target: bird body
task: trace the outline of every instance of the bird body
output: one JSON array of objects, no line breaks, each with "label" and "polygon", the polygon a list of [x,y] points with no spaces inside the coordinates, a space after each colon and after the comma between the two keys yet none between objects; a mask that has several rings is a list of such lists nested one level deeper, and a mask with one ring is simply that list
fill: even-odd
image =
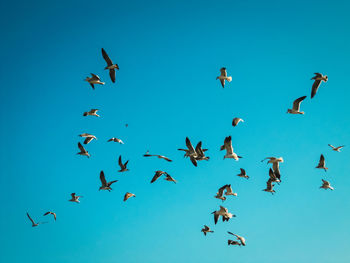
[{"label": "bird body", "polygon": [[110,58],[109,57],[105,50],[102,47],[101,52],[102,50],[102,55],[107,64],[108,65],[104,68],[109,70],[109,74],[111,79],[113,83],[115,83],[116,77],[116,69],[119,70],[119,68],[118,64],[114,64]]},{"label": "bird body", "polygon": [[220,150],[226,150],[226,155],[225,153],[224,159],[227,158],[231,158],[237,161],[240,160],[238,159],[243,157],[236,155],[238,154],[234,153],[232,145],[232,140],[231,136],[227,136],[224,141],[224,145],[221,146]]},{"label": "bird body", "polygon": [[318,165],[314,168],[323,169],[324,169],[325,173],[328,169],[325,165],[325,159],[323,155],[324,154],[321,154],[320,159]]},{"label": "bird body", "polygon": [[124,143],[121,139],[113,137],[111,138],[106,142],[116,142],[120,144],[124,144]]},{"label": "bird body", "polygon": [[328,76],[324,75],[323,75],[320,73],[313,73],[316,75],[310,80],[314,80],[314,82],[312,86],[311,96],[311,100],[316,94],[318,89],[319,88],[322,81],[327,82],[328,80]]},{"label": "bird body", "polygon": [[206,236],[207,233],[211,233],[215,232],[213,231],[206,225],[203,225],[205,226],[201,229],[201,233],[202,231],[205,236]]},{"label": "bird body", "polygon": [[231,82],[232,81],[232,77],[231,76],[227,76],[227,72],[225,67],[224,67],[220,69],[221,74],[215,79],[219,79],[221,84],[224,89],[225,86],[225,81]]},{"label": "bird body", "polygon": [[322,186],[319,187],[322,188],[326,190],[328,189],[333,190],[335,189],[330,185],[331,184],[327,181],[322,179]]},{"label": "bird body", "polygon": [[240,174],[237,174],[237,176],[244,178],[249,179],[249,177],[246,173],[246,171],[242,168],[240,168],[240,172],[241,170]]},{"label": "bird body", "polygon": [[118,163],[121,169],[117,172],[125,172],[130,170],[127,168],[127,163],[128,165],[129,160],[124,163],[122,161],[121,156],[120,154],[118,161]]},{"label": "bird body", "polygon": [[91,73],[90,73],[92,77],[86,77],[85,81],[89,82],[89,83],[93,89],[95,89],[94,85],[97,84],[104,85],[105,83],[101,81],[99,76],[95,74]]},{"label": "bird body", "polygon": [[307,97],[305,96],[303,96],[297,99],[293,102],[293,106],[292,109],[288,109],[287,112],[287,113],[294,114],[304,114],[304,112],[302,111],[300,111],[300,105],[302,101]]},{"label": "bird body", "polygon": [[229,221],[230,218],[235,217],[237,217],[231,213],[228,212],[228,209],[222,206],[221,205],[219,210],[213,212],[212,214],[214,214],[214,221],[216,225],[217,223],[217,222],[220,216],[222,216],[223,221]]},{"label": "bird body", "polygon": [[79,198],[83,196],[78,196],[74,193],[72,193],[71,196],[72,197],[69,201],[71,202],[80,203]]},{"label": "bird body", "polygon": [[78,147],[80,151],[81,152],[76,153],[83,156],[87,156],[89,158],[91,156],[88,152],[82,145],[79,141],[78,143]]},{"label": "bird body", "polygon": [[83,113],[83,116],[92,116],[99,117],[101,116],[97,114],[98,109],[90,109],[92,110]]},{"label": "bird body", "polygon": [[108,190],[109,192],[113,189],[110,186],[114,183],[118,181],[119,180],[115,180],[108,182],[106,181],[105,176],[103,171],[101,171],[100,174],[100,180],[102,185],[101,186],[99,189],[100,190]]},{"label": "bird body", "polygon": [[125,201],[132,197],[136,197],[136,195],[132,193],[127,192],[124,196],[123,202],[124,201]]},{"label": "bird body", "polygon": [[240,118],[236,117],[235,117],[232,122],[232,126],[234,127],[238,125],[239,122],[244,122],[244,120]]}]

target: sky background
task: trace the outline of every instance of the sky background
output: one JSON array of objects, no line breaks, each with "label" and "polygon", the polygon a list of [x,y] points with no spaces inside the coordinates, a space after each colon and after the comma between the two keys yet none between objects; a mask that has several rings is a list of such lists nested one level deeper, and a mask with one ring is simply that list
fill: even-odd
[{"label": "sky background", "polygon": [[[350,146],[349,104],[350,96],[348,81],[350,54],[350,22],[348,1],[125,1],[24,1],[0,2],[2,30],[0,108],[1,120],[0,233],[0,262],[71,263],[150,262],[286,262],[350,262],[350,203],[349,148],[345,147],[341,153],[331,151],[327,144]],[[228,182],[238,194],[237,198],[230,198],[222,204],[238,216],[228,222],[215,224],[211,213],[223,203],[213,197],[218,188]],[[268,156],[282,156],[285,161],[281,164],[282,184],[275,187],[276,195],[260,191],[266,187],[269,166],[259,161]],[[210,160],[195,167],[176,149],[184,147],[186,135],[195,143],[202,141]],[[76,155],[78,135],[84,132],[95,134],[99,139],[86,146],[91,158]],[[244,157],[237,162],[231,159],[224,160],[219,148],[227,135],[232,135],[234,151]],[[102,46],[120,67],[115,84],[111,83],[101,52]],[[328,74],[329,81],[322,84],[316,96],[310,100],[313,72]],[[98,191],[100,170],[105,172],[107,180],[119,179],[112,192]],[[294,99],[304,95],[309,96],[302,104],[303,116],[286,114]],[[247,247],[227,246],[227,238],[232,239],[227,230],[246,237]],[[161,179],[150,185],[155,170],[165,170],[178,181],[176,185]],[[106,84],[93,90],[83,79],[91,73],[98,74]],[[234,80],[223,89],[216,78],[224,65]],[[118,173],[117,159],[120,154],[129,162],[129,173]],[[170,157],[174,162],[141,157],[146,151]],[[315,168],[321,153],[325,155],[328,173]],[[83,117],[83,112],[93,108],[100,109],[101,118]],[[26,215],[27,210],[36,221],[50,221],[33,229]],[[321,179],[328,179],[336,191],[320,190]],[[68,202],[72,191],[84,196],[79,204]],[[57,212],[57,222],[42,216],[48,209]],[[205,237],[200,231],[205,223],[216,232]],[[233,117],[241,117],[246,121],[233,128],[231,122]],[[126,144],[106,143],[111,136],[121,138]],[[246,169],[249,180],[237,177],[240,168]],[[135,193],[136,197],[123,202],[125,192]]]}]

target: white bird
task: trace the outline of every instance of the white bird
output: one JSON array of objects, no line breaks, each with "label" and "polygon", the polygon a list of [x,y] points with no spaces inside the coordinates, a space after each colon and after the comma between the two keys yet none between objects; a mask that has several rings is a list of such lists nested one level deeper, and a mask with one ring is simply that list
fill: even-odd
[{"label": "white bird", "polygon": [[172,160],[165,156],[161,155],[153,154],[149,154],[149,151],[148,151],[142,156],[147,157],[153,157],[151,156],[156,157],[160,158],[158,159],[163,159],[169,162],[172,162]]},{"label": "white bird", "polygon": [[304,114],[304,112],[302,111],[300,111],[300,106],[301,102],[308,96],[303,96],[297,99],[293,102],[293,106],[292,109],[289,109],[288,108],[287,113],[294,114]]},{"label": "white bird", "polygon": [[336,147],[330,144],[327,145],[330,146],[334,152],[335,151],[340,152],[340,150],[344,147],[346,146],[342,145],[344,146],[340,146]]},{"label": "white bird", "polygon": [[71,193],[71,197],[72,197],[69,201],[73,202],[80,203],[79,198],[84,196],[78,196],[74,193]]},{"label": "white bird", "polygon": [[334,190],[334,189],[330,184],[328,181],[322,179],[323,184],[321,184],[323,185],[319,187],[322,188],[326,190],[327,189]]},{"label": "white bird", "polygon": [[237,239],[238,240],[240,241],[243,246],[245,246],[246,245],[245,240],[245,238],[243,237],[228,231],[229,234],[234,235]]},{"label": "white bird", "polygon": [[89,159],[90,155],[86,149],[84,148],[80,142],[78,142],[78,147],[80,150],[80,152],[76,153],[83,156],[87,156]]},{"label": "white bird", "polygon": [[106,142],[113,142],[111,141],[116,142],[120,144],[124,144],[124,143],[121,139],[113,137],[111,138]]},{"label": "white bird", "polygon": [[56,213],[49,211],[45,213],[44,216],[49,215],[53,215],[55,222],[56,220]]},{"label": "white bird", "polygon": [[240,174],[237,174],[237,176],[244,178],[249,179],[249,177],[246,173],[246,171],[242,168],[240,168],[240,172],[241,170]]},{"label": "white bird", "polygon": [[94,139],[97,140],[96,136],[93,135],[88,133],[82,133],[84,134],[80,134],[79,136],[85,138],[84,143],[84,144],[88,144],[90,142]]},{"label": "white bird", "polygon": [[206,236],[207,233],[211,233],[215,232],[213,231],[206,225],[203,225],[205,226],[201,229],[201,233],[202,231],[205,236]]},{"label": "white bird", "polygon": [[105,176],[103,171],[101,171],[100,174],[100,180],[102,185],[101,186],[99,189],[100,190],[108,190],[109,192],[113,189],[110,186],[114,183],[118,181],[119,180],[115,180],[108,182],[106,181]]},{"label": "white bird", "polygon": [[94,116],[99,117],[101,116],[97,114],[98,109],[91,109],[90,111],[86,112],[83,113],[83,116]]},{"label": "white bird", "polygon": [[325,168],[325,159],[323,155],[324,154],[321,154],[320,159],[318,165],[314,168],[323,169],[324,169],[325,173],[328,169],[326,166]]},{"label": "white bird", "polygon": [[232,122],[232,126],[234,127],[238,125],[239,122],[244,122],[244,120],[240,118],[236,117],[235,117]]},{"label": "white bird", "polygon": [[124,201],[128,200],[130,197],[136,197],[136,195],[132,193],[127,192],[124,196]]},{"label": "white bird", "polygon": [[39,224],[43,224],[47,222],[40,222],[36,223],[30,216],[28,212],[27,213],[26,212],[27,216],[31,222],[32,223],[32,227],[35,227],[39,225]]},{"label": "white bird", "polygon": [[121,156],[120,154],[118,161],[118,163],[121,169],[117,172],[125,172],[130,170],[128,168],[127,170],[127,165],[129,161],[129,160],[127,161],[123,164],[121,157]]},{"label": "white bird", "polygon": [[116,77],[116,73],[115,69],[119,70],[119,68],[118,64],[114,64],[107,54],[105,50],[102,47],[102,55],[107,64],[108,65],[104,68],[109,70],[109,74],[111,79],[113,83],[115,83]]},{"label": "white bird", "polygon": [[217,211],[212,212],[213,215],[214,213],[214,220],[215,224],[216,224],[220,216],[222,216],[223,223],[225,221],[229,221],[230,218],[235,217],[236,217],[236,215],[232,215],[234,214],[228,212],[228,209],[222,206],[219,207],[221,208]]},{"label": "white bird", "polygon": [[227,73],[227,72],[225,67],[224,67],[220,69],[221,74],[215,79],[219,79],[223,88],[225,87],[225,81],[231,82],[232,81],[232,77],[230,75],[228,78]]},{"label": "white bird", "polygon": [[85,81],[89,82],[89,83],[93,89],[95,89],[94,84],[98,84],[102,85],[106,84],[103,82],[102,83],[99,76],[92,73],[89,73],[93,76],[91,77],[86,77]]},{"label": "white bird", "polygon": [[243,157],[239,156],[235,153],[234,153],[232,145],[232,140],[231,136],[227,136],[224,141],[224,145],[221,146],[220,150],[226,150],[226,155],[225,153],[224,159],[227,158],[232,158],[236,160],[236,161],[240,160],[238,159]]},{"label": "white bird", "polygon": [[328,76],[324,75],[323,75],[320,73],[313,73],[316,75],[310,80],[315,80],[312,86],[311,97],[311,99],[315,96],[318,89],[322,81],[327,82],[328,80]]}]

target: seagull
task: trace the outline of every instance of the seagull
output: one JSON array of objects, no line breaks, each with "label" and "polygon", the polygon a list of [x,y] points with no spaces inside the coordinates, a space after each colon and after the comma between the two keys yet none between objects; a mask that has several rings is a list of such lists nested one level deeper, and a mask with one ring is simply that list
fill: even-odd
[{"label": "seagull", "polygon": [[328,169],[326,166],[325,168],[325,159],[323,155],[324,154],[321,154],[320,159],[318,165],[314,168],[324,169],[325,173]]},{"label": "seagull", "polygon": [[324,75],[323,75],[320,73],[313,73],[316,75],[310,80],[315,80],[312,86],[311,97],[311,99],[315,96],[318,89],[322,81],[327,82],[328,80],[328,76]]},{"label": "seagull", "polygon": [[124,196],[124,201],[128,200],[130,197],[136,197],[136,195],[132,193],[127,192]]},{"label": "seagull", "polygon": [[86,112],[83,113],[83,116],[94,116],[99,117],[101,116],[97,114],[98,109],[91,109],[90,111]]},{"label": "seagull", "polygon": [[227,231],[229,234],[234,235],[237,239],[238,240],[242,243],[240,244],[244,246],[246,245],[245,240],[245,238],[243,237],[228,231]]},{"label": "seagull", "polygon": [[293,106],[292,109],[289,109],[288,108],[287,113],[294,114],[304,114],[304,112],[302,111],[300,111],[300,106],[301,102],[308,96],[303,96],[297,99],[293,102]]},{"label": "seagull", "polygon": [[241,246],[242,244],[240,242],[233,240],[228,240],[228,245],[236,245]]},{"label": "seagull", "polygon": [[240,168],[241,172],[240,174],[237,174],[237,176],[242,177],[248,179],[249,179],[249,177],[246,173],[246,171],[242,168]]},{"label": "seagull", "polygon": [[190,159],[193,164],[193,165],[197,167],[197,162],[196,160],[197,154],[192,144],[191,143],[191,142],[187,136],[186,139],[186,145],[188,149],[179,149],[177,150],[185,151],[185,157],[190,157]]},{"label": "seagull", "polygon": [[111,141],[115,142],[118,142],[120,144],[124,144],[124,143],[121,139],[113,137],[106,142],[113,142]]},{"label": "seagull", "polygon": [[154,182],[162,176],[163,174],[166,175],[167,173],[163,171],[159,170],[158,170],[154,172],[156,173],[155,174],[152,179],[151,182],[152,183]]},{"label": "seagull", "polygon": [[101,186],[99,189],[100,190],[108,190],[109,192],[113,189],[110,186],[114,183],[118,181],[119,180],[115,180],[108,182],[106,181],[105,176],[103,171],[101,171],[100,174]]},{"label": "seagull", "polygon": [[280,180],[276,175],[270,167],[269,171],[269,175],[270,179],[268,179],[272,182],[280,183],[281,182]]},{"label": "seagull", "polygon": [[107,64],[107,67],[106,65],[105,69],[109,69],[109,74],[111,79],[114,84],[116,79],[116,74],[115,69],[119,70],[119,68],[118,64],[113,64],[112,60],[109,57],[104,49],[102,47],[102,55]]},{"label": "seagull", "polygon": [[346,146],[342,145],[344,146],[340,146],[336,147],[330,144],[327,145],[330,146],[334,152],[335,151],[340,152],[340,150],[344,147]]},{"label": "seagull", "polygon": [[76,153],[80,155],[87,156],[89,159],[90,155],[86,149],[84,148],[80,142],[78,142],[78,147],[80,150],[80,152]]},{"label": "seagull", "polygon": [[129,171],[129,169],[127,169],[127,165],[129,160],[127,161],[123,164],[122,161],[121,156],[120,154],[118,161],[119,167],[120,165],[121,170],[120,170],[117,172],[122,172]]},{"label": "seagull", "polygon": [[72,197],[69,201],[73,202],[80,203],[79,198],[84,196],[78,196],[74,193],[71,193],[71,197]]},{"label": "seagull", "polygon": [[227,200],[226,199],[226,198],[227,197],[223,196],[226,185],[222,187],[221,187],[216,194],[216,196],[214,196],[214,197],[223,201]]},{"label": "seagull", "polygon": [[265,190],[264,188],[262,191],[269,192],[273,195],[275,192],[275,190],[273,190],[274,184],[271,183],[273,182],[269,179],[267,182],[267,186]]},{"label": "seagull", "polygon": [[244,122],[244,120],[240,118],[236,117],[235,117],[232,122],[232,126],[234,127],[238,125],[239,122]]},{"label": "seagull", "polygon": [[80,137],[84,137],[85,138],[84,143],[85,144],[87,144],[94,139],[97,140],[96,136],[93,135],[88,133],[84,133],[79,135]]},{"label": "seagull", "polygon": [[196,153],[197,153],[197,157],[195,159],[198,161],[205,160],[209,160],[210,157],[205,156],[205,153],[204,152],[208,149],[202,149],[202,142],[200,141],[197,145],[195,149]]},{"label": "seagull", "polygon": [[281,177],[279,168],[279,164],[280,162],[284,162],[283,158],[282,157],[276,158],[278,157],[267,157],[260,162],[262,162],[268,159],[270,160],[266,163],[272,163],[272,165],[273,171],[276,176],[280,181],[281,183],[280,177]]},{"label": "seagull", "polygon": [[223,221],[229,221],[230,218],[235,217],[236,217],[236,215],[232,215],[234,214],[228,212],[228,209],[222,206],[219,207],[221,208],[217,211],[212,212],[213,215],[214,213],[214,221],[216,225],[217,223],[217,222],[220,216],[222,216]]},{"label": "seagull", "polygon": [[233,152],[232,141],[232,140],[231,136],[227,136],[224,141],[224,145],[221,146],[220,150],[226,150],[226,155],[225,153],[224,159],[227,158],[232,158],[236,160],[236,161],[240,160],[238,159],[243,157],[237,155],[237,154]]},{"label": "seagull", "polygon": [[323,185],[319,187],[322,188],[326,190],[327,189],[334,190],[334,189],[330,184],[328,181],[322,179],[323,184],[321,184]]},{"label": "seagull", "polygon": [[172,177],[168,174],[166,172],[165,176],[167,177],[163,178],[168,181],[173,182],[176,184],[177,181]]},{"label": "seagull", "polygon": [[99,76],[92,73],[89,73],[93,76],[91,77],[86,77],[85,81],[89,82],[92,88],[95,89],[94,84],[98,84],[103,85],[106,83],[102,82],[101,81]]},{"label": "seagull", "polygon": [[45,213],[44,216],[49,215],[53,215],[54,217],[55,222],[56,220],[56,213],[49,211]]},{"label": "seagull", "polygon": [[211,233],[215,232],[213,231],[206,225],[203,225],[205,226],[201,229],[201,233],[202,231],[205,236],[206,236],[207,233]]},{"label": "seagull", "polygon": [[225,81],[226,79],[229,83],[230,82],[232,81],[232,77],[231,76],[227,77],[227,72],[225,67],[224,67],[220,69],[221,74],[215,79],[219,79],[223,88],[225,87]]},{"label": "seagull", "polygon": [[157,157],[161,159],[163,159],[169,162],[172,162],[172,160],[165,156],[161,155],[153,154],[149,154],[149,151],[148,151],[142,156],[147,157],[153,157],[151,156]]},{"label": "seagull", "polygon": [[39,225],[40,224],[47,223],[45,222],[41,222],[35,223],[35,222],[30,216],[28,212],[27,213],[26,212],[27,216],[32,223],[32,227],[35,227]]}]

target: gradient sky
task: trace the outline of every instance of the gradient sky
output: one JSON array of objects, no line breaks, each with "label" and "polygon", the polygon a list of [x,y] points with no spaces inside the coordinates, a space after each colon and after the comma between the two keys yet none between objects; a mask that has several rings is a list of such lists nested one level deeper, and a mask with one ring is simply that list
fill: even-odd
[{"label": "gradient sky", "polygon": [[[345,147],[341,153],[333,152],[326,144],[350,145],[349,105],[350,95],[348,84],[350,53],[350,3],[345,1],[124,1],[54,1],[1,1],[2,38],[0,42],[2,83],[0,90],[1,138],[0,157],[1,163],[0,262],[75,263],[146,262],[150,263],[207,262],[350,262],[350,177],[349,170],[350,147]],[[211,212],[218,209],[221,201],[213,198],[218,188],[229,182],[239,196],[225,201],[224,206],[238,216],[228,222],[214,224]],[[269,166],[259,161],[268,156],[282,156],[285,161],[281,166],[282,182],[274,196],[261,191],[266,185]],[[186,135],[195,144],[201,140],[211,160],[194,167],[176,148],[184,148]],[[78,135],[84,132],[95,134],[99,138],[86,147],[92,155],[90,159],[76,155]],[[238,161],[224,160],[219,148],[227,135],[232,135],[234,150],[244,158]],[[101,55],[102,46],[120,67],[115,85],[111,83]],[[322,84],[315,98],[310,100],[313,72],[328,74],[329,81]],[[309,96],[302,104],[305,116],[285,114],[294,99],[304,95]],[[99,191],[99,173],[103,169],[108,180],[119,179],[112,192]],[[246,237],[247,247],[227,246],[228,230]],[[165,170],[179,182],[175,185],[162,179],[150,185],[154,170]],[[224,90],[215,79],[223,65],[234,79]],[[106,84],[93,90],[83,79],[91,72],[98,74]],[[141,157],[146,150],[173,158],[173,163]],[[120,154],[129,162],[130,171],[122,174],[117,172],[117,159]],[[315,169],[321,152],[325,155],[328,173]],[[82,113],[92,108],[100,109],[101,118],[83,117]],[[35,220],[50,222],[33,229],[26,216],[27,210]],[[319,190],[322,178],[330,181],[336,191]],[[84,196],[79,204],[68,202],[73,191]],[[57,212],[57,222],[42,216],[48,209]],[[205,237],[200,231],[205,223],[216,232]],[[230,123],[236,115],[246,121],[233,128]],[[138,196],[123,203],[124,192],[133,192]],[[242,166],[251,178],[247,180],[237,177]],[[105,142],[111,137],[121,138],[126,145]]]}]

